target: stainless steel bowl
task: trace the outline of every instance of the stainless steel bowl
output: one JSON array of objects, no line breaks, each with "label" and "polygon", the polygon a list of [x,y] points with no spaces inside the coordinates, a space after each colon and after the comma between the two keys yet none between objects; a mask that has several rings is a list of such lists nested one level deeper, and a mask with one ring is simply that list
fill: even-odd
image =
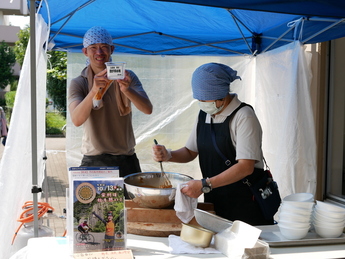
[{"label": "stainless steel bowl", "polygon": [[178,184],[186,182],[193,179],[192,177],[182,174],[169,172],[165,172],[167,176],[171,182],[173,188],[158,188],[160,184],[161,180],[161,172],[143,172],[129,175],[124,177],[124,181],[127,192],[129,197],[137,204],[141,207],[150,208],[166,208],[173,205],[175,197],[176,192],[176,188]]},{"label": "stainless steel bowl", "polygon": [[204,228],[208,229],[216,233],[222,232],[224,230],[232,226],[233,222],[221,217],[206,211],[202,210],[196,208],[194,211],[195,218],[198,224]]}]

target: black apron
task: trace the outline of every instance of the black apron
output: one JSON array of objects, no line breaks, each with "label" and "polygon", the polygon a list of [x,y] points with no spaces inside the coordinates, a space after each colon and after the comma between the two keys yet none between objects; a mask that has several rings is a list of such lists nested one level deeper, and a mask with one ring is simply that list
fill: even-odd
[{"label": "black apron", "polygon": [[[214,204],[214,208],[217,215],[232,221],[240,220],[251,225],[268,225],[273,224],[273,220],[266,221],[257,202],[255,201],[249,188],[240,179],[240,181],[224,186],[213,189],[210,193],[204,194],[205,202],[209,202]],[[206,112],[200,111],[198,120],[197,131],[197,143],[199,155],[199,162],[203,178],[209,177],[210,178],[221,173],[229,168],[217,152],[214,147],[211,136],[211,124],[205,124]],[[217,124],[213,124],[215,134],[216,142],[220,151],[231,161],[231,166],[236,163],[236,152],[231,139],[229,127],[229,123],[232,116],[228,116],[226,120],[222,123]],[[255,168],[253,174],[249,176],[249,179],[254,182],[263,173],[263,169],[259,169]]]}]

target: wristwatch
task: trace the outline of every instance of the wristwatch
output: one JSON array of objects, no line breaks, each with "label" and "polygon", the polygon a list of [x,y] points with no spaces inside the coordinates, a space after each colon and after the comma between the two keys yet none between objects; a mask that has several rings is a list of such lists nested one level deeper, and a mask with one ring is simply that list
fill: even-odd
[{"label": "wristwatch", "polygon": [[201,191],[204,193],[208,193],[212,190],[212,186],[210,181],[209,178],[205,178],[207,179],[201,179],[202,183],[202,187]]}]

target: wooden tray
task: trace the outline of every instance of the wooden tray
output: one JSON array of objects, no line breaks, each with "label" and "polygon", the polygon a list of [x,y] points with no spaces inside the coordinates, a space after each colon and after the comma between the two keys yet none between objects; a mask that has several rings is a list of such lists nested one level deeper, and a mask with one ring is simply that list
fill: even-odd
[{"label": "wooden tray", "polygon": [[[173,208],[163,209],[158,209],[142,208],[130,200],[126,200],[125,204],[127,211],[127,233],[146,236],[165,237],[169,236],[170,234],[179,235],[181,230],[182,224],[181,220],[176,216],[176,212]],[[214,213],[214,209],[213,204],[209,203],[198,203],[197,208],[208,211],[209,212]],[[194,225],[198,225],[194,217],[189,223]]]}]

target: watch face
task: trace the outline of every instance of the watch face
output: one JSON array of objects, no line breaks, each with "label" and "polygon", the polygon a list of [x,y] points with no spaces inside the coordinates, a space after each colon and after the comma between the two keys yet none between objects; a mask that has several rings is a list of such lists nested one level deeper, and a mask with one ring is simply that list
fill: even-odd
[{"label": "watch face", "polygon": [[204,193],[208,193],[212,190],[211,189],[209,186],[205,186],[202,188],[202,192]]}]

